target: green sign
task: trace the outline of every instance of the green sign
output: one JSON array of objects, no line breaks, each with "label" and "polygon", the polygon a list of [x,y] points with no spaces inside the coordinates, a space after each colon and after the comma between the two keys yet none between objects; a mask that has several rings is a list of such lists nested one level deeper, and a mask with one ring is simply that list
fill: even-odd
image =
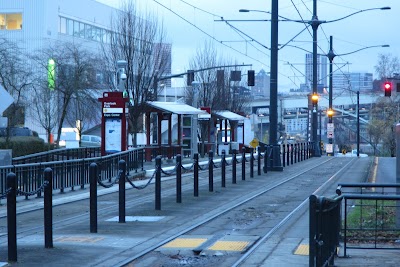
[{"label": "green sign", "polygon": [[48,86],[50,90],[54,90],[55,88],[55,63],[54,59],[49,59],[48,64]]}]

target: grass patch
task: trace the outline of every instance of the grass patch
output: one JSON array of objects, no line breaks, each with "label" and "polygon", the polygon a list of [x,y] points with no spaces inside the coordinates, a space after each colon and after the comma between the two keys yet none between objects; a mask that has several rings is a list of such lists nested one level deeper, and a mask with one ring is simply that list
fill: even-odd
[{"label": "grass patch", "polygon": [[[387,242],[391,243],[400,239],[400,230],[396,225],[396,213],[397,201],[393,200],[356,200],[352,206],[347,208],[348,215],[347,216],[347,238],[349,242]],[[343,222],[343,229],[344,227],[344,220]]]}]

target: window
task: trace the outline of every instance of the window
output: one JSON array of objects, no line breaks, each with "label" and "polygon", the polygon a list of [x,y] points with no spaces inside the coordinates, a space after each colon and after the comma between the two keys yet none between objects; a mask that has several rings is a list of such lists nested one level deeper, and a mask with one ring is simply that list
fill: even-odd
[{"label": "window", "polygon": [[22,30],[22,23],[23,25],[22,17],[22,13],[5,13],[1,14],[0,12],[0,30]]},{"label": "window", "polygon": [[69,19],[67,19],[67,34],[69,35],[73,35],[73,21]]},{"label": "window", "polygon": [[59,32],[65,34],[67,33],[67,22],[66,18],[60,17],[60,27]]},{"label": "window", "polygon": [[73,27],[74,27],[73,34],[74,36],[78,36],[79,38],[79,23],[78,21],[74,21],[73,24],[74,24]]}]

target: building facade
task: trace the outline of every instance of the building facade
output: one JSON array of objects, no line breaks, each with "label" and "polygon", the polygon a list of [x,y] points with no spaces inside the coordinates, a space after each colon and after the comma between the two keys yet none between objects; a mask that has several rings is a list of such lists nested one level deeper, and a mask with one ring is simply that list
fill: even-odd
[{"label": "building facade", "polygon": [[265,97],[269,98],[270,94],[270,77],[265,70],[261,69],[255,76],[255,84],[252,88],[251,91],[253,96],[258,97]]},{"label": "building facade", "polygon": [[[327,61],[327,57],[323,55],[317,55],[317,83],[319,88],[329,87],[327,82],[328,80]],[[313,79],[313,54],[308,52],[305,56],[305,82],[302,86],[304,92],[308,89],[308,91],[312,91]]]},{"label": "building facade", "polygon": [[337,93],[350,90],[355,91],[364,91],[371,92],[373,89],[373,74],[364,72],[343,72],[341,73],[334,73],[332,83],[333,88],[333,92]]}]

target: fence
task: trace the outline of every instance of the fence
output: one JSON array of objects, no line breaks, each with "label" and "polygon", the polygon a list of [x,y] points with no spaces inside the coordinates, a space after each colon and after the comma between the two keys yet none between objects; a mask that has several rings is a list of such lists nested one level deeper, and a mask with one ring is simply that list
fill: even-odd
[{"label": "fence", "polygon": [[400,188],[400,184],[387,184],[353,183],[350,184],[340,183],[335,191],[337,195],[332,198],[323,197],[311,195],[309,199],[310,206],[309,237],[309,266],[334,266],[334,258],[337,254],[337,248],[340,240],[343,244],[344,257],[347,257],[347,249],[400,249],[398,242],[400,230],[400,195],[395,194]]},{"label": "fence", "polygon": [[343,225],[342,232],[344,256],[347,257],[347,249],[400,249],[400,247],[397,243],[399,238],[400,228],[400,195],[395,195],[400,188],[400,184],[392,183],[393,184],[385,183],[376,184],[364,183],[354,183],[352,184],[339,184],[336,193],[343,196],[344,202]]},{"label": "fence", "polygon": [[89,158],[100,157],[101,153],[100,148],[96,147],[87,147],[85,148],[59,149],[37,153],[25,156],[13,158],[12,160],[12,164],[15,165],[32,163],[47,162],[54,161],[71,160],[76,159]]},{"label": "fence", "polygon": [[[62,157],[64,160],[35,163],[13,165],[0,167],[0,193],[2,196],[7,188],[6,183],[6,177],[8,173],[12,172],[16,174],[16,178],[18,183],[19,189],[25,192],[29,192],[36,191],[43,182],[43,173],[46,168],[51,168],[53,172],[53,190],[58,190],[62,193],[67,188],[73,190],[77,187],[83,189],[89,182],[89,165],[94,162],[99,165],[100,173],[104,180],[108,180],[117,175],[118,171],[118,164],[119,160],[124,160],[127,164],[127,171],[136,173],[140,170],[143,171],[144,149],[140,148],[104,156],[90,158],[72,159],[66,159],[69,157],[78,157],[77,153],[69,153],[59,154],[56,152],[51,154],[47,158]],[[82,153],[85,151],[91,153],[97,153],[90,150],[84,149]],[[42,196],[40,191],[37,194],[38,197]],[[42,156],[34,156],[36,160]],[[27,200],[30,195],[26,194],[25,197]],[[17,158],[17,161],[22,160]]]}]

